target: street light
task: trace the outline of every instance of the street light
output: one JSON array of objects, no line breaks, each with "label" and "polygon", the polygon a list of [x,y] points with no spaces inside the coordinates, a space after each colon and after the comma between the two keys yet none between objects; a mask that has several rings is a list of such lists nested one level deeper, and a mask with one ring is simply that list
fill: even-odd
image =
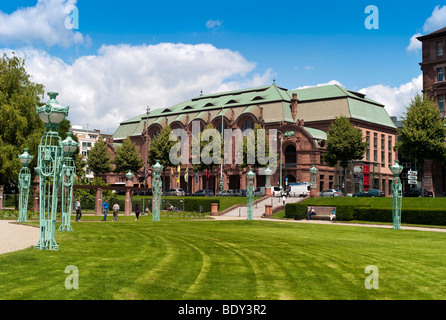
[{"label": "street light", "polygon": [[311,197],[314,197],[316,193],[315,190],[317,187],[317,174],[318,170],[313,164],[313,167],[309,169],[310,173],[310,186],[311,190],[310,193]]},{"label": "street light", "polygon": [[40,249],[56,250],[60,248],[55,239],[55,231],[58,203],[58,193],[61,181],[61,177],[63,161],[63,150],[60,137],[57,131],[62,121],[68,114],[69,107],[64,107],[60,106],[56,99],[58,92],[48,92],[50,99],[44,106],[36,106],[36,112],[44,124],[46,130],[40,141],[38,152],[38,161],[36,171],[40,177],[39,188],[40,188],[39,197],[40,209],[39,207],[40,219],[40,237],[38,242],[34,247]]},{"label": "street light", "polygon": [[393,175],[392,194],[392,207],[393,229],[397,230],[401,229],[401,218],[402,196],[402,187],[401,182],[399,176],[401,174],[403,167],[399,164],[397,159],[395,162],[390,168]]},{"label": "street light", "polygon": [[153,221],[159,221],[161,198],[162,182],[160,177],[161,175],[161,171],[163,170],[163,166],[160,164],[158,160],[157,159],[157,163],[153,166],[152,165],[153,177],[152,187],[153,191],[153,211],[152,209],[153,215]]},{"label": "street light", "polygon": [[29,165],[33,159],[33,156],[30,155],[27,148],[24,148],[24,153],[18,156],[19,159],[22,165],[18,178],[19,178],[18,184],[19,190],[19,216],[17,222],[27,222],[27,213],[28,201],[29,189],[31,181],[31,173],[29,167]]},{"label": "street light", "polygon": [[254,189],[254,185],[255,173],[254,173],[251,168],[250,170],[246,175],[246,176],[248,180],[247,191],[247,220],[253,220],[253,209]]},{"label": "street light", "polygon": [[62,215],[62,222],[58,230],[61,231],[72,231],[73,229],[71,226],[70,221],[72,209],[73,191],[76,169],[72,156],[78,147],[78,143],[72,139],[72,132],[67,132],[67,138],[61,142],[63,152],[62,167],[61,181],[62,185],[62,201],[61,205]]},{"label": "street light", "polygon": [[[284,133],[283,134],[280,130],[276,130],[281,133],[280,148],[280,190],[281,194],[283,190],[282,183],[282,154],[283,154],[282,150],[283,138],[284,136],[289,138],[290,137],[294,136],[294,131],[287,131]],[[277,136],[276,135],[275,140],[277,140]]]},{"label": "street light", "polygon": [[145,152],[144,171],[144,185],[146,189],[148,187],[147,178],[147,169],[148,151],[148,117],[150,112],[150,108],[148,105],[146,108],[146,127],[145,148],[146,149]]}]

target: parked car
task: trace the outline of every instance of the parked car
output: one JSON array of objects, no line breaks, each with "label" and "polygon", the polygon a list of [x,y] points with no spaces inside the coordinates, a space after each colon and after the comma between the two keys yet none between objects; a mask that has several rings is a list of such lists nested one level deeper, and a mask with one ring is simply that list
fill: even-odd
[{"label": "parked car", "polygon": [[232,189],[233,194],[231,195],[234,196],[246,196],[246,190],[238,189]]},{"label": "parked car", "polygon": [[185,194],[184,190],[181,188],[172,188],[167,191],[166,191],[164,195],[167,196],[184,196]]},{"label": "parked car", "polygon": [[207,192],[206,191],[205,189],[200,189],[202,190],[199,190],[193,193],[192,196],[206,196],[206,193],[207,193],[207,196],[214,196],[214,192],[213,191],[208,189]]},{"label": "parked car", "polygon": [[233,196],[233,191],[231,190],[224,190],[220,192],[216,195],[219,196]]},{"label": "parked car", "polygon": [[370,189],[367,191],[354,193],[353,196],[354,197],[385,197],[385,193],[379,190],[375,189]]},{"label": "parked car", "polygon": [[343,195],[341,191],[336,189],[327,189],[318,193],[318,196],[323,197],[342,197]]},{"label": "parked car", "polygon": [[422,196],[421,189],[419,188],[413,188],[404,192],[403,195],[405,197],[420,197]]}]

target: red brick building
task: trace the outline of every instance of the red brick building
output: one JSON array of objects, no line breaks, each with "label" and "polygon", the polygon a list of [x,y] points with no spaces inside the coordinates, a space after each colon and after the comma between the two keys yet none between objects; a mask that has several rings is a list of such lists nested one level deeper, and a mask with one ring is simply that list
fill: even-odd
[{"label": "red brick building", "polygon": [[[422,42],[422,61],[420,64],[423,75],[423,93],[435,101],[438,106],[440,114],[444,119],[445,115],[446,84],[446,27],[423,36],[416,38]],[[426,174],[424,177],[424,188],[429,191],[434,193],[435,196],[443,196],[446,191],[446,181],[445,177],[446,171],[444,164],[426,160],[424,171]],[[432,176],[429,175],[432,168]]]},{"label": "red brick building", "polygon": [[[122,122],[113,136],[113,144],[120,144],[128,135],[136,145],[143,160],[146,155],[146,149],[151,140],[163,127],[168,125],[173,129],[180,128],[185,130],[191,135],[192,121],[198,121],[203,129],[209,123],[219,130],[223,119],[224,129],[239,129],[243,131],[259,123],[266,129],[276,129],[282,132],[294,131],[294,137],[284,138],[281,150],[279,134],[277,141],[277,152],[282,154],[282,187],[288,182],[310,182],[310,169],[314,164],[318,170],[317,181],[318,192],[329,188],[341,189],[340,168],[332,168],[322,161],[329,127],[336,117],[343,115],[348,117],[352,124],[363,131],[364,140],[369,142],[369,147],[364,157],[352,163],[345,182],[345,193],[351,193],[370,188],[383,190],[388,195],[392,176],[389,167],[398,156],[393,149],[396,140],[396,128],[382,104],[368,98],[363,94],[351,91],[336,85],[290,90],[274,85],[199,96],[170,107],[153,110],[148,114],[143,114]],[[197,180],[190,164],[181,166],[179,184],[177,168],[168,169],[169,177],[166,182],[165,189],[179,187],[194,192],[205,187],[205,172],[199,172]],[[223,169],[223,189],[247,189],[246,169],[242,169],[236,164],[224,164]],[[208,188],[217,192],[220,182],[220,166],[210,173]],[[107,178],[108,183],[125,182],[124,174],[109,174]],[[274,186],[280,186],[280,169],[278,167],[270,182]],[[144,184],[144,167],[135,175],[134,182]],[[256,175],[255,186],[265,186],[265,176]],[[152,173],[148,167],[147,176],[148,187],[151,187]],[[184,175],[186,168],[189,168],[189,180],[185,182]]]}]

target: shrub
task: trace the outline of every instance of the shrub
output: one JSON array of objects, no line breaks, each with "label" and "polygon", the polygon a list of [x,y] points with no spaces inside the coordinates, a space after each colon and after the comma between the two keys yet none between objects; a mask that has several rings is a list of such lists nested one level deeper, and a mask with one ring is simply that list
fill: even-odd
[{"label": "shrub", "polygon": [[300,203],[290,203],[285,205],[285,217],[288,218],[292,218],[296,220],[301,220],[306,218],[307,208],[308,206],[304,204]]},{"label": "shrub", "polygon": [[354,218],[354,211],[355,207],[351,205],[336,205],[336,220],[341,221],[346,221],[353,220]]}]

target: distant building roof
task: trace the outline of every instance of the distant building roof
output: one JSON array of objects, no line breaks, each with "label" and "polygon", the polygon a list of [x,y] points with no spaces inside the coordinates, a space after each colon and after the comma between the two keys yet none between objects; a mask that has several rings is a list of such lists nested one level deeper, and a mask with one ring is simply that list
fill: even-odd
[{"label": "distant building roof", "polygon": [[[384,105],[368,98],[363,94],[348,90],[338,85],[331,85],[289,90],[273,85],[212,94],[202,95],[167,108],[162,108],[151,111],[149,115],[143,114],[122,122],[114,135],[114,139],[123,139],[127,136],[141,135],[144,128],[143,124],[146,120],[148,126],[156,122],[162,126],[166,121],[170,124],[175,121],[179,121],[184,119],[181,115],[189,114],[189,120],[200,119],[206,122],[210,117],[211,121],[222,114],[228,118],[233,111],[235,118],[247,113],[251,114],[259,120],[261,114],[264,123],[285,122],[293,123],[298,119],[303,119],[305,123],[324,120],[333,120],[337,117],[343,115],[347,117],[388,127],[396,128],[386,111]],[[291,101],[293,93],[297,93],[298,105],[296,119],[293,119],[291,111]]]},{"label": "distant building roof", "polygon": [[426,35],[417,37],[418,40],[422,41],[426,39],[437,37],[441,36],[446,35],[446,27],[444,27],[442,28],[437,30],[430,33]]}]

